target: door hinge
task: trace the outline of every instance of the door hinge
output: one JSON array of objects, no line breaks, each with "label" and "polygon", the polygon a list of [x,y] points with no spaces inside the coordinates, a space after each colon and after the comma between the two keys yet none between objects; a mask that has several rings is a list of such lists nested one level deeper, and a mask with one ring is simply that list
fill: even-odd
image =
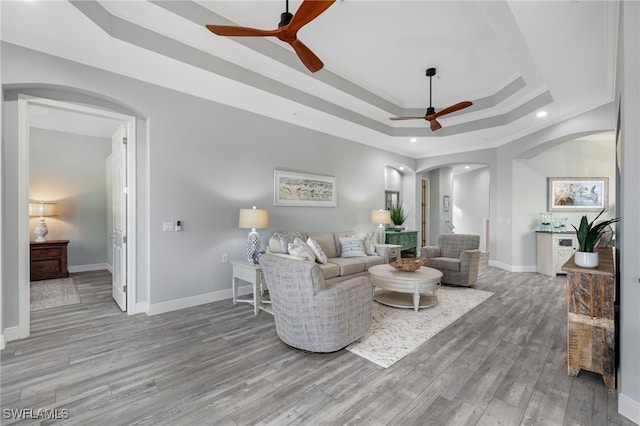
[{"label": "door hinge", "polygon": [[127,289],[127,285],[124,285],[123,288],[123,292],[125,292],[126,294]]},{"label": "door hinge", "polygon": [[123,187],[122,189],[122,193],[126,195],[129,193],[128,188],[129,187]]},{"label": "door hinge", "polygon": [[123,243],[127,243],[127,236],[123,236]]},{"label": "door hinge", "polygon": [[123,137],[122,139],[122,143],[125,145],[127,145],[128,141],[127,137]]}]

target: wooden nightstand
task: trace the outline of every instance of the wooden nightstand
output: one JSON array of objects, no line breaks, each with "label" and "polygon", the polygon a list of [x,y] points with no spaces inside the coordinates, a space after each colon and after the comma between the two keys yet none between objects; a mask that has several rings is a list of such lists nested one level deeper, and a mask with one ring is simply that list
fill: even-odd
[{"label": "wooden nightstand", "polygon": [[40,242],[30,241],[30,267],[31,281],[60,278],[66,278],[70,276],[67,267],[67,246],[70,240],[49,240],[51,241]]}]

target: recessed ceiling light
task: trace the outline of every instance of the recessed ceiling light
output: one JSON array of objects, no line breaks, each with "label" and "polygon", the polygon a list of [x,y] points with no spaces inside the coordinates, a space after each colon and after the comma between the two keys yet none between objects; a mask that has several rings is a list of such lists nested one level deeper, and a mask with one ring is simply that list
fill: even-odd
[{"label": "recessed ceiling light", "polygon": [[466,164],[465,169],[469,169],[470,167],[471,166],[467,165]]},{"label": "recessed ceiling light", "polygon": [[401,166],[400,165],[399,170],[403,171],[401,170],[404,170],[404,168],[405,167]]},{"label": "recessed ceiling light", "polygon": [[547,116],[547,112],[545,111],[540,111],[535,115],[540,118]]},{"label": "recessed ceiling light", "polygon": [[412,138],[410,138],[410,142],[413,143],[414,143],[418,140],[414,137]]}]

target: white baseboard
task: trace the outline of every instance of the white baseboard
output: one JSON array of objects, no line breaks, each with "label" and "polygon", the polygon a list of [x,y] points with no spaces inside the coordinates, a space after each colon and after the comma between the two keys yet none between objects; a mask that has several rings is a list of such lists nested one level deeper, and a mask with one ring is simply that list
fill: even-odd
[{"label": "white baseboard", "polygon": [[505,270],[509,272],[516,272],[514,273],[523,272],[537,272],[537,266],[519,265],[512,265],[497,261],[493,260],[489,260],[488,263],[489,266],[496,267]]},{"label": "white baseboard", "polygon": [[618,413],[622,415],[637,424],[640,424],[640,401],[637,401],[629,397],[624,394],[620,393],[618,396]]},{"label": "white baseboard", "polygon": [[11,341],[21,339],[29,336],[26,333],[26,336],[24,330],[18,326],[9,327],[4,330],[1,337],[2,341],[2,349],[4,349],[7,343]]},{"label": "white baseboard", "polygon": [[148,313],[149,307],[149,303],[147,302],[137,302],[135,306],[135,312],[132,314],[144,313]]},{"label": "white baseboard", "polygon": [[4,334],[0,334],[0,350],[4,350],[6,346],[5,340],[4,338]]},{"label": "white baseboard", "polygon": [[111,266],[106,263],[100,263],[96,264],[78,265],[73,266],[69,266],[68,269],[70,273],[85,272],[101,270],[108,269],[111,273]]},{"label": "white baseboard", "polygon": [[495,267],[511,272],[511,265],[501,262],[493,260],[489,260],[488,263],[489,266]]},{"label": "white baseboard", "polygon": [[[146,313],[150,316],[164,313],[200,305],[214,302],[232,298],[232,289],[227,289],[190,297],[164,302],[153,304],[149,304]],[[247,286],[242,286],[238,288],[238,295],[243,296],[248,294],[252,294],[252,285]]]}]

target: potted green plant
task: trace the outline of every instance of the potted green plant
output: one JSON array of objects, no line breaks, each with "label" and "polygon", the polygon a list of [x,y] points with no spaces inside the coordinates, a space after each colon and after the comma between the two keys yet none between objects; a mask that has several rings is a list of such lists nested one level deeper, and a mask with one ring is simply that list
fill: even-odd
[{"label": "potted green plant", "polygon": [[616,218],[605,220],[595,224],[595,221],[603,214],[604,208],[596,217],[593,221],[589,222],[586,215],[582,216],[578,229],[572,223],[572,227],[576,230],[576,235],[579,247],[574,256],[574,262],[577,266],[588,267],[597,267],[599,264],[599,257],[597,252],[594,252],[595,245],[607,226],[620,220],[620,218]]},{"label": "potted green plant", "polygon": [[391,206],[390,214],[391,220],[395,226],[395,230],[397,231],[401,230],[401,225],[405,222],[407,217],[401,202],[397,204]]}]

